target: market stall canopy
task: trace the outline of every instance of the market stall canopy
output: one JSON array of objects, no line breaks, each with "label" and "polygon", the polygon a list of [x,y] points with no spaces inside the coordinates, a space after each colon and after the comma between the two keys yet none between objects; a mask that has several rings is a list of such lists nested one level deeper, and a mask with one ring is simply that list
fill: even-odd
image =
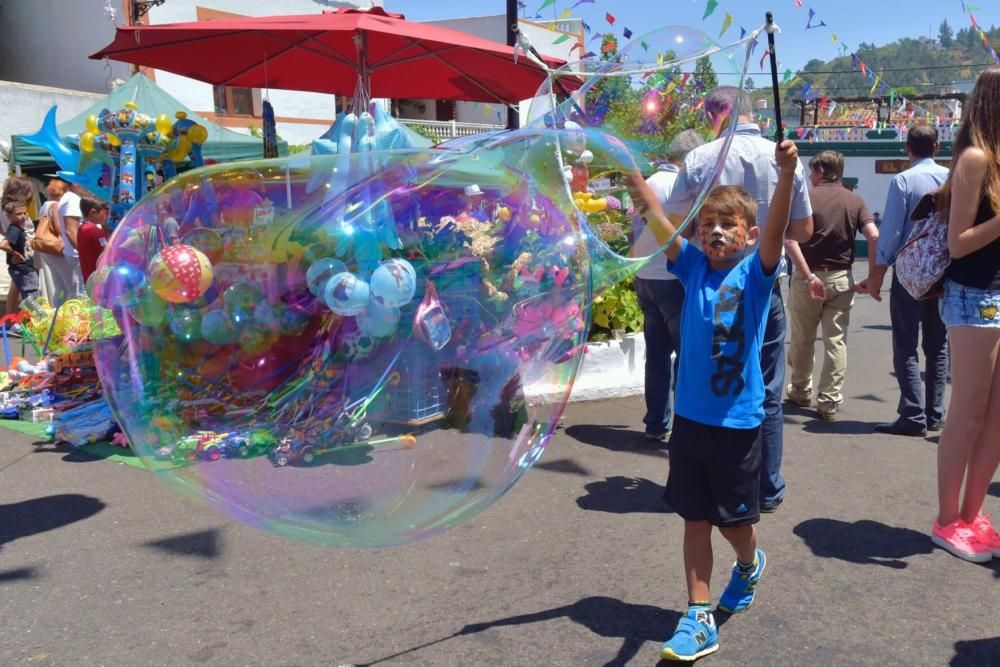
[{"label": "market stall canopy", "polygon": [[[59,124],[58,131],[60,136],[75,146],[78,136],[86,129],[85,120],[90,114],[99,115],[103,109],[117,110],[122,108],[126,102],[134,101],[142,112],[154,118],[162,113],[173,119],[176,112],[181,111],[208,130],[208,139],[202,148],[204,158],[221,162],[262,158],[263,151],[263,139],[228,130],[201,117],[174,98],[142,74],[138,73],[125,83],[78,115]],[[19,165],[24,169],[50,168],[56,162],[45,149],[26,142],[22,135],[13,135],[11,139],[10,165]],[[283,141],[279,147],[281,154],[287,154],[287,145]]]},{"label": "market stall canopy", "polygon": [[[546,76],[545,70],[522,54],[515,62],[514,48],[453,30],[405,20],[404,15],[388,13],[380,8],[364,10],[343,9],[316,15],[258,17],[117,28],[115,40],[90,58],[106,58],[156,68],[216,85],[308,91],[354,96],[359,84],[370,98],[418,98],[513,103],[533,97]],[[547,66],[554,68],[564,64],[558,59],[548,59]]]}]

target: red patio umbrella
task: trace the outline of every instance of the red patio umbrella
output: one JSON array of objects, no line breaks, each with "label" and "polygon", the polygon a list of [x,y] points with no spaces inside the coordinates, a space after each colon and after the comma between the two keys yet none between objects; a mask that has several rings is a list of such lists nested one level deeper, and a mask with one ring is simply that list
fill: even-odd
[{"label": "red patio umbrella", "polygon": [[[512,47],[444,28],[408,21],[400,14],[387,13],[381,7],[368,10],[346,9],[315,15],[260,17],[117,28],[115,40],[90,58],[106,58],[159,69],[217,85],[309,91],[348,95],[361,93],[366,97],[421,98],[513,103],[532,97],[546,76],[543,69],[522,55],[515,64]],[[552,58],[547,64],[557,68],[563,62]]]}]

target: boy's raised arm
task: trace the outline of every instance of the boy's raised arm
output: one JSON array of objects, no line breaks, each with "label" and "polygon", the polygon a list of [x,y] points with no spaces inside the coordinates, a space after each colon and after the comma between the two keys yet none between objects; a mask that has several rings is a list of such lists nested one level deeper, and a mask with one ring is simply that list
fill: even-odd
[{"label": "boy's raised arm", "polygon": [[793,141],[784,140],[776,147],[776,159],[779,170],[779,177],[772,198],[762,233],[758,252],[762,267],[767,274],[773,273],[781,259],[785,232],[789,222],[794,173],[798,160],[797,148]]},{"label": "boy's raised arm", "polygon": [[625,176],[625,183],[636,211],[643,219],[659,245],[665,244],[669,239],[673,238],[672,242],[664,249],[664,253],[670,261],[677,262],[682,246],[682,236],[676,233],[676,228],[664,212],[655,194],[643,178],[640,172],[636,171]]}]

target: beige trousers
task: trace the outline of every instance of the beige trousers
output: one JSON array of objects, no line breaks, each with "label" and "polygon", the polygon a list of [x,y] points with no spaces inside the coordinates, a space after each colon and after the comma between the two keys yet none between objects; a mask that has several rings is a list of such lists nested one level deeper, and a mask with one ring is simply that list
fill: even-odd
[{"label": "beige trousers", "polygon": [[817,405],[839,405],[843,400],[842,390],[847,368],[847,334],[854,297],[854,277],[850,270],[833,271],[816,271],[815,275],[823,281],[827,291],[826,300],[816,300],[811,297],[807,281],[797,273],[791,281],[789,297],[789,343],[788,354],[789,376],[789,394],[797,398],[811,398],[813,391],[813,378],[816,332],[821,324],[824,349],[823,363],[818,385]]}]

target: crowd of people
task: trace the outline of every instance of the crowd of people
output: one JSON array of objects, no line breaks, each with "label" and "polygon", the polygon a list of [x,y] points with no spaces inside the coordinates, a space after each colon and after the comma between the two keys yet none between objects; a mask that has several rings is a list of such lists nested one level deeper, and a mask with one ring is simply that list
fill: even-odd
[{"label": "crowd of people", "polygon": [[[637,277],[637,292],[646,320],[646,438],[669,441],[670,467],[663,500],[684,520],[683,552],[689,608],[660,652],[664,659],[692,661],[719,649],[709,585],[713,562],[711,534],[716,527],[736,552],[736,563],[716,608],[731,614],[750,608],[768,558],[758,544],[759,513],[777,510],[787,489],[781,472],[783,399],[802,407],[815,405],[818,418],[835,421],[843,396],[851,308],[858,293],[881,301],[883,281],[916,220],[934,211],[948,223],[948,249],[952,257],[940,298],[915,299],[893,277],[889,292],[893,364],[900,391],[896,420],[875,426],[875,432],[917,437],[943,428],[938,449],[938,515],[929,523],[932,542],[962,559],[981,563],[1000,556],[1000,536],[983,510],[987,489],[1000,464],[1000,191],[1000,126],[990,120],[1000,113],[1000,67],[982,73],[966,105],[964,121],[954,142],[951,169],[937,165],[938,132],[931,126],[912,126],[906,144],[912,166],[892,180],[880,221],[859,196],[843,186],[844,156],[823,150],[809,161],[808,180],[792,141],[768,142],[748,115],[740,115],[724,166],[696,217],[680,235],[674,233],[710,174],[724,143],[721,138],[703,145],[696,139],[678,137],[670,147],[669,163],[647,181],[636,172],[626,180],[637,211],[635,256],[647,256],[660,247],[667,260],[655,260]],[[750,109],[742,92],[722,87],[705,99],[705,113],[726,119],[734,109]],[[860,233],[868,243],[868,276],[854,280],[855,239]],[[817,328],[824,347],[822,370],[814,383],[814,350]],[[790,272],[787,321],[780,287],[786,268]],[[927,366],[922,379],[917,351],[921,336]],[[948,411],[944,411],[944,389],[950,373],[952,391]],[[788,332],[787,386],[785,352],[786,327]]]},{"label": "crowd of people", "polygon": [[[46,201],[35,212],[37,201],[34,184],[27,176],[12,176],[6,180],[0,200],[0,248],[6,255],[7,274],[10,280],[6,303],[6,313],[20,311],[25,300],[43,296],[54,307],[85,293],[86,281],[96,268],[97,261],[106,244],[110,230],[108,224],[109,208],[107,203],[98,199],[85,190],[58,178],[50,179],[44,189]],[[20,333],[18,324],[10,324],[8,334],[16,335]]]}]

